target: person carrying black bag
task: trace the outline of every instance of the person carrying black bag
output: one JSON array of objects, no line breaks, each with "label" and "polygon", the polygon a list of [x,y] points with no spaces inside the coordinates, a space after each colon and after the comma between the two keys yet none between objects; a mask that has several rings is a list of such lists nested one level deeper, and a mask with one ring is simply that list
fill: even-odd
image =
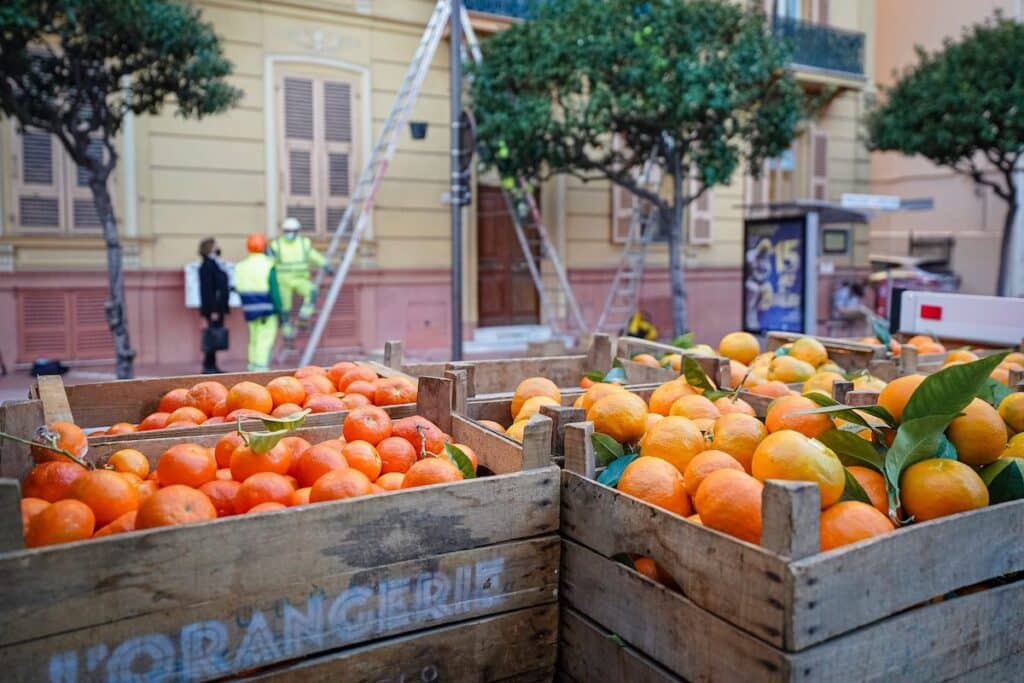
[{"label": "person carrying black bag", "polygon": [[212,374],[224,372],[216,364],[216,352],[228,349],[228,330],[224,326],[224,318],[229,312],[229,279],[227,274],[215,258],[220,255],[221,251],[214,238],[205,238],[199,245],[199,255],[203,258],[199,270],[200,296],[200,313],[206,320],[206,326],[202,334],[201,350],[204,352],[202,374]]}]

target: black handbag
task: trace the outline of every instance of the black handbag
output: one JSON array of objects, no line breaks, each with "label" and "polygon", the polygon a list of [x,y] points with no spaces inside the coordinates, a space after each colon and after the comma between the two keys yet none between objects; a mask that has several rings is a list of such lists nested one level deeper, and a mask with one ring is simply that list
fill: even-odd
[{"label": "black handbag", "polygon": [[202,333],[201,346],[204,353],[227,350],[229,347],[229,332],[227,328],[221,325],[215,326],[212,325],[205,328]]}]

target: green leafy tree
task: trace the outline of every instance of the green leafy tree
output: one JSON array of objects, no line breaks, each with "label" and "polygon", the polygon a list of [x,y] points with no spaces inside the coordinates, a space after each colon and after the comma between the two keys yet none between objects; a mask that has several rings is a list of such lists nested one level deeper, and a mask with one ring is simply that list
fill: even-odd
[{"label": "green leafy tree", "polygon": [[125,316],[122,251],[108,181],[118,159],[115,141],[127,113],[157,114],[170,98],[180,116],[198,118],[228,109],[242,94],[224,80],[232,70],[210,25],[201,21],[199,11],[187,3],[164,0],[6,0],[0,8],[0,112],[14,119],[22,131],[29,128],[54,134],[87,179],[102,227],[107,253],[109,293],[105,315],[114,339],[118,378],[132,377],[135,352],[131,347]]},{"label": "green leafy tree", "polygon": [[1001,243],[998,288],[999,295],[1009,295],[1008,263],[1011,237],[1018,207],[1014,171],[1024,146],[1024,26],[996,15],[995,19],[969,28],[959,41],[946,40],[941,50],[930,53],[918,47],[918,63],[904,72],[897,83],[885,92],[884,100],[867,117],[869,148],[880,151],[894,151],[909,155],[921,155],[934,163],[971,178],[975,183],[989,188],[1008,205]]},{"label": "green leafy tree", "polygon": [[[505,30],[485,42],[483,63],[472,73],[471,95],[478,125],[482,162],[498,169],[502,176],[542,180],[555,174],[569,174],[585,180],[608,180],[650,203],[668,240],[674,336],[686,331],[686,299],[682,258],[682,221],[685,207],[710,188],[727,182],[745,160],[752,169],[788,148],[802,114],[801,91],[786,67],[787,47],[769,35],[762,10],[722,0],[566,0],[539,5],[533,19]],[[652,191],[639,178],[647,160],[655,159],[670,190]],[[690,187],[689,178],[696,178],[696,192]]]}]

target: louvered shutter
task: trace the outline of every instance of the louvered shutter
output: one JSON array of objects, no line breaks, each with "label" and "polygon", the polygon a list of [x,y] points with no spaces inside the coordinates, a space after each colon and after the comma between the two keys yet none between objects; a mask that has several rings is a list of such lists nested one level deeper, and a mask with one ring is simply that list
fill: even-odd
[{"label": "louvered shutter", "polygon": [[105,314],[106,291],[102,289],[89,289],[71,292],[71,306],[75,320],[74,337],[71,341],[73,358],[80,360],[110,358],[113,354],[113,341]]},{"label": "louvered shutter", "polygon": [[316,199],[314,179],[315,169],[315,129],[314,80],[305,78],[287,77],[282,82],[281,91],[283,131],[282,172],[282,197],[283,217],[297,218],[306,232],[317,230]]},{"label": "louvered shutter", "polygon": [[324,198],[325,226],[328,232],[334,231],[340,221],[345,209],[349,203],[352,190],[353,144],[352,88],[349,83],[337,81],[322,81],[323,142],[322,147],[324,158],[323,167],[325,171],[321,176],[325,185],[322,194]]},{"label": "louvered shutter", "polygon": [[637,201],[637,196],[621,187],[613,184],[611,190],[611,240],[615,243],[625,243],[629,234],[630,227]]},{"label": "louvered shutter", "polygon": [[38,358],[67,359],[71,356],[70,339],[73,333],[69,307],[69,300],[64,291],[60,290],[37,289],[18,292],[19,362],[31,362]]},{"label": "louvered shutter", "polygon": [[[93,196],[88,184],[88,175],[86,170],[76,165],[69,155],[65,155],[65,177],[66,187],[70,188],[67,199],[68,203],[67,209],[69,218],[69,225],[72,231],[91,232],[102,230],[102,225],[95,207]],[[95,139],[90,142],[88,154],[91,158],[103,158],[106,153],[101,140]],[[108,191],[114,196],[113,188],[108,186]]]},{"label": "louvered shutter", "polygon": [[812,133],[810,138],[811,156],[810,195],[813,200],[827,200],[828,194],[828,140],[827,135],[822,129],[815,129]]},{"label": "louvered shutter", "polygon": [[[744,200],[747,205],[762,205],[767,204],[770,200],[770,191],[767,164],[763,164],[759,178],[754,178],[753,174],[749,174],[745,177]],[[761,208],[750,210],[756,212],[761,212],[766,209]]]},{"label": "louvered shutter", "polygon": [[14,152],[14,201],[15,225],[24,230],[58,232],[63,224],[62,188],[63,180],[61,159],[64,153],[56,138],[45,132],[30,129],[19,135],[13,126],[12,148]]},{"label": "louvered shutter", "polygon": [[[710,244],[712,240],[712,190],[708,189],[701,194],[698,198],[688,205],[688,235],[690,244],[703,245]],[[690,183],[690,192],[695,193],[701,188],[697,178],[691,178]]]}]

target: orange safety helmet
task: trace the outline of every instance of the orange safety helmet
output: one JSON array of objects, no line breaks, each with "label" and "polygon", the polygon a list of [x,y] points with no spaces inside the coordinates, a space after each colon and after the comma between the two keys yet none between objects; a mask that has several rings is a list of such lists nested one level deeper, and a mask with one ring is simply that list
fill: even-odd
[{"label": "orange safety helmet", "polygon": [[266,251],[267,245],[267,239],[263,234],[253,233],[248,236],[247,241],[247,249],[249,253],[262,253]]}]

